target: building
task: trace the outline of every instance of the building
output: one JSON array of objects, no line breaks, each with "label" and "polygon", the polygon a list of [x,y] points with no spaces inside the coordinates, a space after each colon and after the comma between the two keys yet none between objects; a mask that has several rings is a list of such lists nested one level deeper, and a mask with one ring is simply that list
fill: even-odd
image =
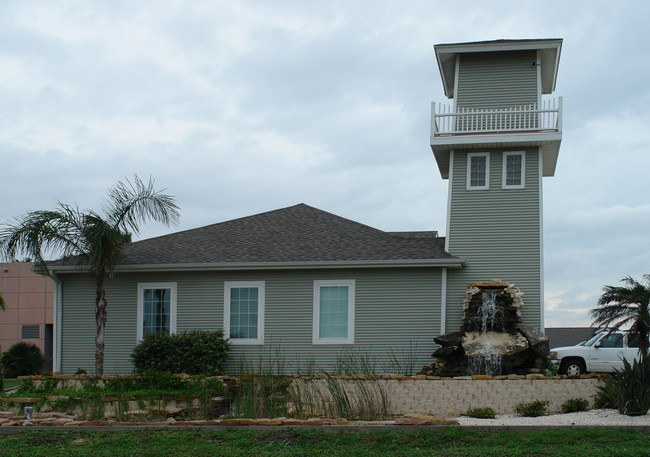
[{"label": "building", "polygon": [[[232,364],[245,360],[254,364],[272,357],[289,372],[313,364],[330,369],[345,358],[361,354],[380,371],[393,371],[395,360],[409,360],[416,368],[430,361],[434,336],[460,327],[466,288],[469,282],[497,279],[516,284],[524,293],[523,324],[543,328],[542,177],[554,175],[561,138],[561,100],[546,100],[555,88],[562,39],[510,40],[438,45],[434,47],[446,96],[453,100],[451,105],[433,104],[431,146],[441,177],[449,180],[447,236],[443,239],[434,232],[384,232],[303,204],[130,244],[114,277],[105,283],[109,306],[106,330],[105,373],[130,371],[129,352],[145,332],[160,330],[174,332],[196,329],[224,329],[232,344]],[[57,263],[51,266],[57,277],[55,369],[66,373],[94,367],[94,286],[78,265]]]},{"label": "building", "polygon": [[39,275],[31,271],[35,263],[29,262],[12,262],[10,263],[0,263],[0,292],[6,304],[6,311],[0,311],[0,348],[5,352],[14,344],[21,341],[38,346],[45,358],[44,371],[51,371],[52,367],[53,347],[53,325],[54,281],[48,277]]}]

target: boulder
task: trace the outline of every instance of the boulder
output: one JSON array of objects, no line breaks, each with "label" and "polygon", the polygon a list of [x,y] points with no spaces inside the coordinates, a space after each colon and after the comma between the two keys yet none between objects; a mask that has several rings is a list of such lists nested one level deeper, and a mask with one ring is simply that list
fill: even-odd
[{"label": "boulder", "polygon": [[550,350],[548,337],[541,331],[537,328],[532,326],[524,326],[519,329],[519,331],[526,339],[529,343],[532,352],[538,357],[548,357],[549,351]]}]

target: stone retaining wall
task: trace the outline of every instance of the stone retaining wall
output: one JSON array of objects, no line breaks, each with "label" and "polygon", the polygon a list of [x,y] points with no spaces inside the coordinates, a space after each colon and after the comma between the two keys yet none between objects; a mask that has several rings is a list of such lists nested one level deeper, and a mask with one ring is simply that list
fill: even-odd
[{"label": "stone retaining wall", "polygon": [[593,398],[601,381],[596,377],[566,378],[546,377],[539,379],[461,379],[457,378],[386,380],[378,380],[390,400],[391,412],[396,415],[412,413],[442,416],[458,416],[466,413],[469,408],[491,407],[499,414],[512,414],[516,405],[520,403],[527,403],[537,400],[549,400],[548,412],[561,413],[561,405],[568,399],[581,397],[587,399],[593,408]]}]

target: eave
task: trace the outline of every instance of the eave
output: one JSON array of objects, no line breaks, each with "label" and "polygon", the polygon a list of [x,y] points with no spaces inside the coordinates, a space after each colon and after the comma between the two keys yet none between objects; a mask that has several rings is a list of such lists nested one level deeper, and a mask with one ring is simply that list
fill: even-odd
[{"label": "eave", "polygon": [[[282,262],[225,262],[203,263],[157,264],[122,265],[116,267],[115,272],[184,271],[232,271],[255,270],[288,270],[311,269],[378,268],[410,268],[433,267],[460,268],[466,265],[465,259],[457,258],[450,259],[420,259],[398,260],[377,260],[371,261],[363,260],[341,261]],[[49,269],[55,273],[79,273],[89,271],[82,266],[68,266],[53,266]]]}]

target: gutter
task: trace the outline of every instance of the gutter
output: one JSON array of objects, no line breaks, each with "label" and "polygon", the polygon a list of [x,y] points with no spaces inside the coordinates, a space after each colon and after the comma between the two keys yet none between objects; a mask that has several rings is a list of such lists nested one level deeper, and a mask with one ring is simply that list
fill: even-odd
[{"label": "gutter", "polygon": [[[366,268],[408,268],[427,267],[460,268],[466,266],[466,260],[461,258],[453,258],[451,259],[423,259],[401,260],[379,260],[371,261],[363,260],[341,261],[326,261],[252,262],[222,262],[200,263],[152,264],[130,265],[118,265],[114,272],[166,271],[209,271],[232,270],[270,270],[293,269],[323,269]],[[54,272],[87,272],[87,268],[80,266],[53,266],[49,269]]]}]

